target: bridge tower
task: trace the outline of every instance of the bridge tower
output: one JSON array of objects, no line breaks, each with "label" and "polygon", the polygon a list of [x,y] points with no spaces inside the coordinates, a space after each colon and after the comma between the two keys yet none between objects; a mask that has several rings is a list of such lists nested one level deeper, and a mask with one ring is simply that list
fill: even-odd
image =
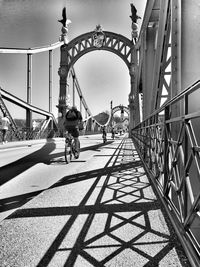
[{"label": "bridge tower", "polygon": [[[139,104],[139,98],[138,94],[137,85],[136,75],[138,62],[137,61],[137,52],[135,48],[135,37],[130,40],[124,36],[113,32],[103,31],[100,25],[97,25],[95,30],[81,35],[72,40],[68,43],[61,46],[61,52],[60,65],[58,73],[60,77],[60,87],[58,108],[58,112],[64,116],[67,107],[66,98],[68,91],[68,77],[71,69],[75,63],[80,57],[89,52],[96,50],[105,50],[114,53],[122,59],[125,63],[127,65],[130,77],[130,92],[128,97],[129,103],[129,107],[130,115],[129,120],[131,129],[140,121]],[[135,21],[132,25],[135,27]],[[131,30],[137,31],[135,28]]]}]

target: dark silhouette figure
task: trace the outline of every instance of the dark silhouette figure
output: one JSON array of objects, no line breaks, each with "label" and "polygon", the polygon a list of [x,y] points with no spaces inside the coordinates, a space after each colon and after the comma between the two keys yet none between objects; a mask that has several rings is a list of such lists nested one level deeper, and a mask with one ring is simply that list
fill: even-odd
[{"label": "dark silhouette figure", "polygon": [[66,7],[64,7],[62,11],[62,19],[57,21],[61,22],[64,27],[66,27],[66,19],[67,21],[66,12]]},{"label": "dark silhouette figure", "polygon": [[137,23],[137,20],[140,19],[141,19],[141,17],[137,15],[137,10],[133,4],[131,2],[130,6],[131,4],[131,13],[132,13],[130,17],[131,18],[133,23]]},{"label": "dark silhouette figure", "polygon": [[66,11],[66,7],[64,7],[62,11],[62,19],[61,20],[57,20],[61,23],[62,23],[63,27],[67,27],[68,24],[72,22],[68,19],[67,18]]},{"label": "dark silhouette figure", "polygon": [[67,19],[66,11],[66,7],[64,7],[62,11],[62,19],[57,21],[60,22],[62,25],[61,33],[62,33],[59,38],[60,41],[64,41],[65,44],[68,44],[68,40],[67,36],[68,30],[68,26],[71,22],[71,20]]}]

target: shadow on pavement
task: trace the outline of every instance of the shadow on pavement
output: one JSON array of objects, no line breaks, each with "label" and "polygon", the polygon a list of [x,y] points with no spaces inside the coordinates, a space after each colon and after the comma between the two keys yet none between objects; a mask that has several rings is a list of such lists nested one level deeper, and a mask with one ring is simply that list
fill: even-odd
[{"label": "shadow on pavement", "polygon": [[[42,162],[49,165],[59,161],[59,159],[54,159],[60,156],[64,156],[64,152],[58,153],[50,154],[56,147],[56,143],[46,143],[42,148],[33,153],[5,166],[0,168],[1,173],[0,178],[0,185],[4,184],[13,178],[27,170],[27,169],[32,167],[36,164]],[[3,212],[21,207],[23,205],[39,194],[45,190],[40,190],[29,193],[16,196],[3,199],[0,200],[0,212]],[[90,150],[98,151],[98,148],[105,146],[103,143],[83,148],[82,147],[81,151],[85,151]],[[83,174],[78,174],[76,175],[68,176],[67,180],[71,181],[71,179],[78,179],[78,181]],[[84,162],[86,161],[75,160],[71,162]],[[63,158],[61,163],[66,164]],[[106,143],[105,145],[112,143],[112,141]],[[43,160],[40,159],[43,158]]]},{"label": "shadow on pavement", "polygon": [[7,182],[16,176],[22,173],[28,169],[32,167],[38,163],[44,162],[49,162],[52,157],[53,156],[49,154],[55,150],[56,146],[55,142],[47,142],[42,148],[20,159],[16,161],[6,165],[0,168],[0,185],[1,185]]},{"label": "shadow on pavement", "polygon": [[[37,265],[37,267],[48,267],[54,260],[59,258],[59,266],[94,266],[143,266],[147,267],[154,266],[166,266],[173,265],[175,257],[178,262],[176,266],[189,266],[178,240],[170,223],[154,193],[148,179],[145,174],[141,161],[139,160],[128,162],[124,162],[123,157],[130,157],[130,153],[125,146],[125,151],[121,157],[120,153],[115,159],[111,158],[104,168],[94,170],[64,177],[48,190],[55,189],[65,190],[70,184],[77,183],[91,179],[91,183],[84,195],[80,200],[78,205],[46,207],[38,208],[27,208],[17,211],[7,219],[20,218],[28,218],[66,216],[66,223],[52,241],[50,245]],[[80,226],[73,231],[73,228],[76,223]],[[87,202],[92,198],[93,204]],[[124,163],[119,165],[119,159]],[[83,220],[79,223],[81,217]],[[96,193],[94,200],[94,192]]]}]

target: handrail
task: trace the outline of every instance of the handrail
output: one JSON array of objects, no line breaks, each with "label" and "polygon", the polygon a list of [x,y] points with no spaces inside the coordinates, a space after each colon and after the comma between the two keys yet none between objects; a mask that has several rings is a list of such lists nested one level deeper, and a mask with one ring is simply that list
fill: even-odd
[{"label": "handrail", "polygon": [[15,96],[10,93],[7,92],[0,87],[0,90],[2,98],[11,102],[14,104],[15,104],[23,108],[28,109],[32,111],[41,115],[43,115],[48,116],[53,118],[54,116],[53,114],[42,109],[41,109],[29,104]]},{"label": "handrail", "polygon": [[[166,107],[171,105],[175,103],[185,96],[185,95],[189,95],[190,94],[197,89],[198,89],[198,86],[200,86],[200,80],[198,80],[190,86],[185,89],[171,99],[165,102],[160,108],[156,110],[144,119],[145,120],[146,120],[157,114],[162,112],[162,111],[167,108]],[[137,124],[139,125],[142,123]],[[137,126],[133,128],[135,128],[138,126],[136,125]]]},{"label": "handrail", "polygon": [[7,100],[14,104],[15,104],[21,107],[36,113],[47,117],[48,119],[51,118],[51,119],[54,124],[55,129],[58,129],[58,124],[54,116],[54,114],[41,109],[29,104],[22,100],[7,92],[0,87],[0,91],[1,95],[2,98]]},{"label": "handrail", "polygon": [[65,43],[62,41],[60,42],[59,42],[45,46],[38,47],[32,48],[8,48],[0,47],[0,53],[11,54],[34,54],[43,52],[56,49],[56,48],[60,47]]}]

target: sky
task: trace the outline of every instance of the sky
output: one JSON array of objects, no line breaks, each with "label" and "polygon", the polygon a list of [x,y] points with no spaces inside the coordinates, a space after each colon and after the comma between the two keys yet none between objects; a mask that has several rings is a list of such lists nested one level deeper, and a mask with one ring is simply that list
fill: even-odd
[{"label": "sky", "polygon": [[[95,30],[97,24],[101,24],[104,31],[111,31],[125,36],[131,40],[131,20],[129,16],[131,15],[130,3],[133,3],[137,9],[138,15],[143,16],[146,0],[0,0],[0,47],[11,48],[31,48],[44,46],[58,42],[61,31],[61,25],[58,21],[61,17],[63,7],[66,6],[67,10],[67,16],[72,22],[69,26],[68,37],[69,41],[81,34]],[[113,101],[113,106],[124,105],[128,106],[128,95],[130,91],[130,79],[128,69],[126,65],[122,59],[113,53],[99,50],[88,53],[83,56],[73,65],[84,97],[93,115],[110,109],[110,102]],[[20,54],[0,54],[0,87],[9,92],[26,101],[26,72],[27,56]],[[48,111],[48,52],[33,55],[33,73],[32,104]],[[56,117],[58,112],[57,108],[59,93],[59,79],[58,72],[60,61],[60,48],[53,51],[53,107],[52,111]],[[25,118],[25,113],[21,108],[15,107],[6,102],[10,112],[14,118]],[[142,20],[138,20],[139,27],[142,23]]]}]

